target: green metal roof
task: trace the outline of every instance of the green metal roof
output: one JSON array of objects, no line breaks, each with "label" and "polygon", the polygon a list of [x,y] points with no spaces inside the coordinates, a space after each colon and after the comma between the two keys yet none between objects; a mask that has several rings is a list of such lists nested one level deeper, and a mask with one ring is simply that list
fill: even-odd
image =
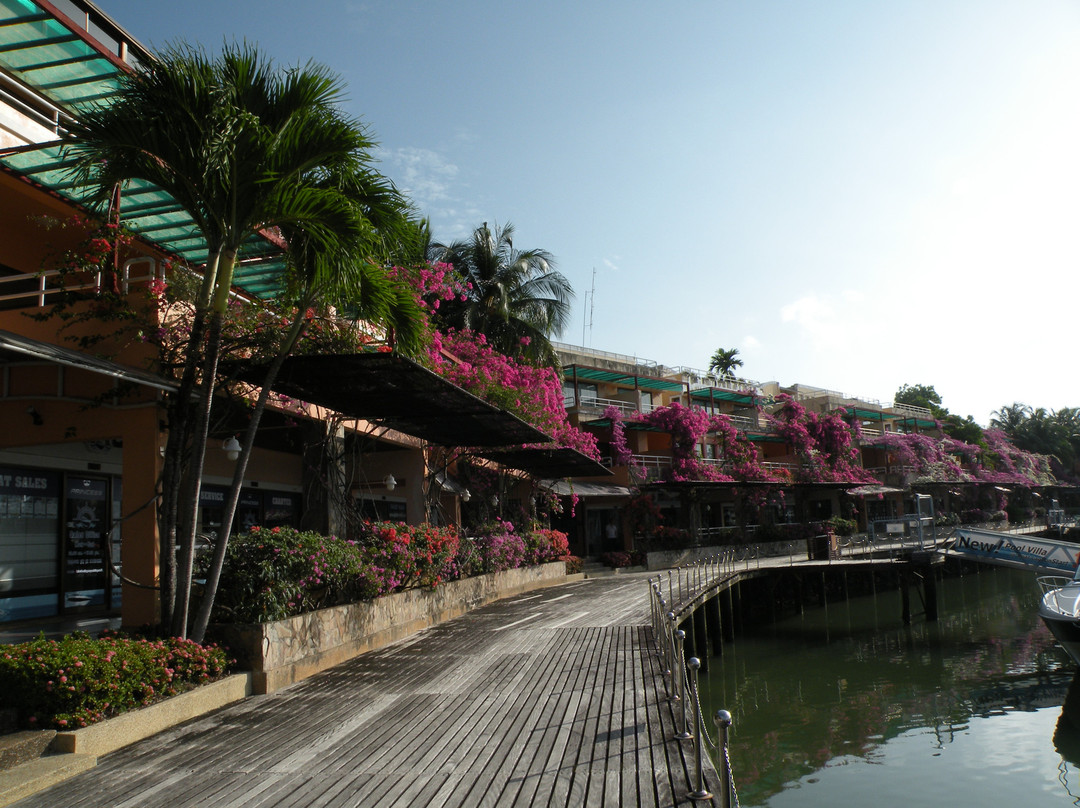
[{"label": "green metal roof", "polygon": [[743,393],[716,388],[693,389],[689,395],[695,399],[699,399],[705,401],[731,401],[744,404],[753,404],[757,399],[753,394]]},{"label": "green metal roof", "polygon": [[893,419],[903,417],[897,414],[880,411],[871,411],[855,407],[847,408],[848,413],[862,419],[878,421]]},{"label": "green metal roof", "polygon": [[[639,420],[631,419],[627,419],[623,421],[624,427],[630,431],[639,431],[659,433],[666,433],[667,430],[647,424]],[[598,418],[582,422],[582,426],[588,426],[598,428],[609,428],[612,424],[611,419],[605,418]]]},{"label": "green metal roof", "polygon": [[[145,241],[189,265],[197,267],[207,262],[207,250],[204,240],[190,215],[167,193],[156,186],[140,180],[131,180],[122,189],[120,211],[123,224]],[[0,156],[0,162],[15,173],[81,207],[93,210],[90,200],[90,188],[73,183],[69,175],[70,162],[64,159],[62,144],[53,143],[29,147]],[[284,258],[281,249],[267,239],[256,234],[249,238],[242,249],[234,275],[234,286],[260,298],[271,298],[280,293],[283,283]]]},{"label": "green metal roof", "polygon": [[[129,67],[117,57],[95,47],[85,34],[57,19],[49,7],[30,0],[0,0],[0,67],[59,106],[74,114],[79,104],[107,99],[117,89],[117,75]],[[156,186],[142,181],[129,181],[122,190],[121,207],[122,223],[149,244],[195,268],[205,263],[208,251],[195,223],[171,196]],[[90,204],[90,190],[74,182],[68,173],[72,163],[64,157],[62,144],[55,142],[0,152],[0,165],[74,204],[100,216],[102,212]],[[260,298],[273,298],[282,290],[284,263],[281,248],[257,234],[249,238],[241,250],[233,286]],[[136,53],[145,53],[136,45]]]},{"label": "green metal roof", "polygon": [[45,8],[30,0],[0,0],[0,66],[59,105],[71,106],[104,98],[115,91],[119,61],[94,48],[84,37],[57,19]]},{"label": "green metal roof", "polygon": [[564,368],[564,378],[570,380],[575,379],[589,381],[597,381],[628,386],[649,390],[674,391],[681,391],[683,387],[682,383],[653,377],[642,376],[620,372],[572,365]]},{"label": "green metal roof", "polygon": [[787,443],[786,439],[776,435],[756,432],[747,431],[745,434],[747,438],[754,442],[762,442]]},{"label": "green metal roof", "polygon": [[937,422],[930,420],[920,419],[916,417],[906,417],[897,415],[896,417],[902,418],[901,423],[913,424],[918,427],[923,428],[937,428]]}]

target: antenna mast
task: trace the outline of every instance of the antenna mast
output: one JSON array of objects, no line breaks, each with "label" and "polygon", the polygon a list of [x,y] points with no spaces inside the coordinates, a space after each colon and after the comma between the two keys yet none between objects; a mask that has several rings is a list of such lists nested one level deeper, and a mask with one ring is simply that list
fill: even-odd
[{"label": "antenna mast", "polygon": [[[585,344],[585,347],[591,347],[591,338],[593,323],[593,315],[595,299],[595,290],[596,270],[594,266],[592,273],[592,278],[591,289],[588,295],[589,308],[588,311],[588,320],[587,324],[589,336],[589,342]],[[584,341],[584,323],[583,325],[583,343]]]}]

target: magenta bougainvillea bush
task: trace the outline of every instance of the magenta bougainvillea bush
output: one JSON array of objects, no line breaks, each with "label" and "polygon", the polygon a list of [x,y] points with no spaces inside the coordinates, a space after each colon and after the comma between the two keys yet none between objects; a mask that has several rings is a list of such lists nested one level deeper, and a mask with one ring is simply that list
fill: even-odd
[{"label": "magenta bougainvillea bush", "polygon": [[429,352],[432,368],[442,376],[487,401],[509,410],[554,438],[558,445],[575,449],[594,459],[599,459],[595,436],[577,429],[569,423],[563,401],[561,381],[552,367],[537,367],[506,356],[491,348],[484,337],[466,330],[435,334]]},{"label": "magenta bougainvillea bush", "polygon": [[879,440],[878,445],[886,448],[890,455],[890,462],[919,482],[960,481],[976,481],[1006,484],[1033,485],[1053,484],[1055,480],[1050,468],[1049,458],[1019,449],[1011,443],[1003,432],[991,429],[984,432],[985,445],[972,445],[947,436],[939,437],[921,434],[888,433]]},{"label": "magenta bougainvillea bush", "polygon": [[[633,419],[669,433],[672,441],[672,463],[670,477],[671,481],[701,481],[730,482],[736,480],[768,480],[772,479],[760,464],[757,452],[751,441],[723,415],[710,416],[702,407],[685,407],[676,401],[671,404],[657,408],[646,414],[635,413]],[[617,465],[633,465],[633,458],[627,443],[622,413],[616,407],[608,407],[603,416],[610,421],[612,461]],[[699,456],[699,448],[709,433],[715,436],[719,463],[707,463]]]},{"label": "magenta bougainvillea bush", "polygon": [[[800,463],[793,472],[765,469],[754,445],[725,415],[709,415],[703,408],[682,406],[678,401],[645,414],[635,413],[631,418],[671,434],[672,467],[668,479],[675,482],[688,481],[836,482],[858,484],[881,482],[861,465],[859,446],[864,439],[857,419],[842,408],[832,413],[813,413],[789,396],[781,394],[777,399],[781,407],[774,413],[765,415],[779,436],[785,440]],[[891,469],[913,475],[917,481],[974,481],[1041,486],[1055,482],[1048,458],[1017,449],[1000,430],[986,430],[985,445],[972,445],[944,435],[940,437],[922,434],[887,433],[873,442],[888,452]],[[610,423],[610,444],[613,464],[631,466],[634,460],[628,445],[622,412],[611,406],[603,414]],[[706,463],[698,454],[706,439],[717,448],[717,463]]]},{"label": "magenta bougainvillea bush", "polygon": [[819,414],[809,411],[789,395],[782,394],[776,398],[781,405],[776,413],[767,416],[779,435],[791,445],[801,464],[801,468],[793,474],[799,482],[842,482],[861,483],[876,482],[875,478],[861,466],[859,453],[852,426],[844,419],[845,411]]}]

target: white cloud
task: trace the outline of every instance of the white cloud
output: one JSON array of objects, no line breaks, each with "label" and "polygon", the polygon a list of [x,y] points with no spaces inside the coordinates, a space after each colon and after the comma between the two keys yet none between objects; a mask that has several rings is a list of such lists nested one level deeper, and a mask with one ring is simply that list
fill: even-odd
[{"label": "white cloud", "polygon": [[607,258],[603,258],[603,263],[605,267],[613,271],[618,272],[619,268],[616,263],[612,260]]},{"label": "white cloud", "polygon": [[422,209],[427,209],[431,203],[450,199],[451,181],[457,177],[459,170],[455,164],[449,162],[436,152],[429,149],[410,147],[403,147],[393,150],[381,150],[380,156],[383,161],[398,170],[389,172],[401,191],[411,198]]},{"label": "white cloud", "polygon": [[749,352],[754,351],[762,347],[761,341],[753,335],[747,335],[742,338],[742,349]]}]

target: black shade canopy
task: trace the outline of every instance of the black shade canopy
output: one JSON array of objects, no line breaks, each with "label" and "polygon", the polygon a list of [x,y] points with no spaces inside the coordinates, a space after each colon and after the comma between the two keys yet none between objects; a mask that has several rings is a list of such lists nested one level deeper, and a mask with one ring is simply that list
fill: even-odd
[{"label": "black shade canopy", "polygon": [[539,477],[552,478],[579,476],[610,476],[613,471],[578,451],[567,447],[539,447],[531,448],[524,447],[480,452],[480,455],[503,466],[524,471]]},{"label": "black shade canopy", "polygon": [[[386,353],[292,356],[287,358],[272,388],[276,392],[301,401],[325,407],[348,416],[369,421],[445,446],[505,446],[517,444],[550,442],[551,438],[514,415],[490,404],[409,359]],[[262,384],[265,367],[248,365],[236,370],[237,377],[253,384]]]}]

